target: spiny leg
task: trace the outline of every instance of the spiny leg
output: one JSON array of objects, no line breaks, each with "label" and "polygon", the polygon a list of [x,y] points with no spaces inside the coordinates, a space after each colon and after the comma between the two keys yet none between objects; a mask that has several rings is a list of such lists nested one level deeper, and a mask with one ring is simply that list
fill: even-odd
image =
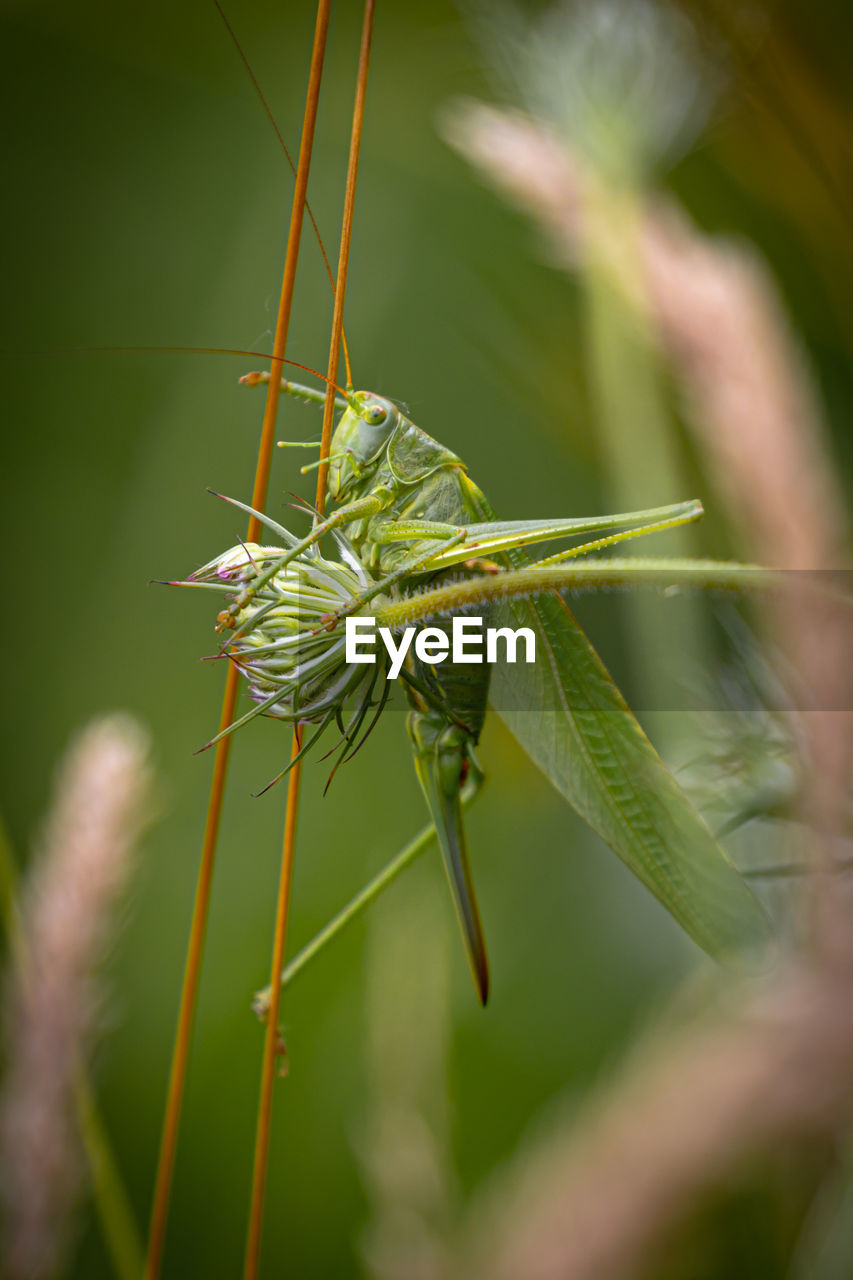
[{"label": "spiny leg", "polygon": [[555,565],[605,549],[623,542],[654,533],[668,531],[691,521],[693,517],[684,518],[676,517],[651,524],[629,528],[610,535],[569,548],[538,561],[533,562],[539,567],[543,568]]},{"label": "spiny leg", "polygon": [[[414,573],[426,571],[429,567],[429,562],[434,559],[436,551],[431,546],[427,550],[407,560],[399,567],[352,598],[349,603],[329,618],[329,630],[341,619],[353,613],[378,595],[387,591],[398,582]],[[445,534],[443,526],[441,533],[433,535],[443,539],[440,549],[445,550],[463,542],[466,536],[466,530],[447,525],[450,535]],[[425,535],[418,533],[418,541]]]},{"label": "spiny leg", "polygon": [[701,503],[692,501],[642,511],[597,517],[514,521],[487,520],[467,525],[468,541],[464,550],[449,553],[443,548],[437,550],[435,568],[446,568],[472,557],[482,558],[545,541],[597,532],[604,534],[614,530],[609,539],[604,537],[581,547],[569,548],[566,558],[634,537],[673,528],[699,519],[703,513]]},{"label": "spiny leg", "polygon": [[[457,535],[461,532],[468,536],[469,527],[451,523],[417,519],[392,519],[374,520],[371,529],[371,540],[378,545],[385,546],[404,541],[411,541],[415,542],[427,540],[438,541],[443,543],[460,541]],[[433,550],[433,555],[437,554],[437,550]]]}]

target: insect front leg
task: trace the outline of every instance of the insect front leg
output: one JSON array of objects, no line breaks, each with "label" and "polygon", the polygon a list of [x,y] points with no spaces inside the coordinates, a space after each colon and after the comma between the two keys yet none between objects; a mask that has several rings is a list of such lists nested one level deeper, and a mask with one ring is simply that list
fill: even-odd
[{"label": "insect front leg", "polygon": [[[354,596],[346,606],[329,617],[328,622],[329,629],[333,628],[339,620],[355,612],[375,597],[386,592],[400,581],[414,573],[426,571],[429,567],[429,562],[434,558],[435,550],[431,547],[425,551],[406,559],[397,569],[381,578],[370,587]],[[442,542],[442,550],[463,542],[467,532],[463,529],[453,530],[453,536]]]},{"label": "insect front leg", "polygon": [[330,516],[315,525],[307,536],[292,546],[275,560],[238,595],[228,610],[221,613],[215,629],[220,632],[235,627],[237,614],[284,568],[307,549],[318,542],[327,533],[343,524],[374,515],[383,509],[386,500],[382,494],[377,493],[353,501],[340,507]]},{"label": "insect front leg", "polygon": [[[434,540],[440,545],[404,557],[394,570],[378,580],[369,588],[353,597],[347,606],[337,611],[327,619],[326,624],[330,630],[336,626],[339,620],[358,611],[362,606],[377,596],[386,592],[398,582],[414,573],[430,571],[437,552],[454,548],[464,541],[468,532],[466,528],[444,523],[414,520],[374,520],[370,527],[370,542],[375,547],[380,548],[400,542]],[[255,582],[255,590],[259,589],[261,582]]]}]

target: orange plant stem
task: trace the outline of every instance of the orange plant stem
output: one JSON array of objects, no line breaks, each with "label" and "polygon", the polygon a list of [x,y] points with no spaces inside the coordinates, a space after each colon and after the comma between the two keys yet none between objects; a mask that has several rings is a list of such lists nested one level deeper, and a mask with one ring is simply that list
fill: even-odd
[{"label": "orange plant stem", "polygon": [[[176,1030],[152,1204],[144,1280],[157,1280],[161,1267],[175,1161],[179,1124],[186,1079],[188,1059],[198,994],[216,850],[230,751],[231,738],[226,736],[217,745]],[[261,510],[266,500],[281,379],[291,311],[329,19],[331,0],[319,0],[302,136],[272,360],[272,374],[267,394],[251,505]],[[232,723],[238,684],[238,672],[232,665],[226,679],[219,730]],[[256,517],[250,518],[247,540],[257,541],[261,526]]]},{"label": "orange plant stem", "polygon": [[[266,1023],[259,1104],[253,1162],[252,1189],[244,1268],[244,1280],[256,1280],[259,1266],[265,1190],[277,1056],[280,1050],[278,1020],[279,1000],[272,999]],[[283,966],[291,890],[296,827],[301,776],[301,762],[297,762],[290,771],[289,779],[273,949],[272,971],[279,974]],[[301,744],[301,734],[298,727],[293,733],[292,758],[297,754]]]},{"label": "orange plant stem", "polygon": [[[276,1057],[279,1049],[278,1025],[281,990],[280,977],[284,963],[293,869],[293,855],[300,782],[300,765],[296,764],[290,774],[271,970],[271,996],[266,1025],[253,1169],[253,1175],[243,1280],[256,1280],[259,1268],[263,1215],[267,1173]],[[327,464],[335,402],[335,383],[340,350],[347,274],[352,233],[353,215],[374,15],[374,0],[366,0],[358,70],[333,316],[321,449],[322,464],[319,471],[315,506],[320,517],[325,509]],[[293,755],[300,749],[299,729],[294,732]]]}]

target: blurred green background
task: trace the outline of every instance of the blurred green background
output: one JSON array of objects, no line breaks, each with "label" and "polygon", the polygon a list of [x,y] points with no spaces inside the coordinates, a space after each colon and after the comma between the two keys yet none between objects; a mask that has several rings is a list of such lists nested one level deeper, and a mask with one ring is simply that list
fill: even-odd
[{"label": "blurred green background", "polygon": [[[270,349],[292,188],[291,176],[212,3],[3,3],[0,87],[4,101],[5,240],[3,505],[6,593],[2,634],[6,719],[1,811],[23,860],[49,800],[53,768],[72,732],[97,711],[126,707],[150,727],[156,750],[159,819],[144,839],[124,929],[109,966],[108,1027],[96,1063],[104,1109],[141,1224],[147,1213],[212,758],[192,754],[216,727],[223,669],[197,660],[215,646],[207,599],[147,585],[150,578],[181,576],[234,542],[243,522],[205,493],[205,485],[248,500],[263,398],[236,385],[256,360],[198,355],[103,352],[111,346],[209,346]],[[368,1172],[383,1098],[424,1069],[416,1091],[452,1172],[443,1213],[452,1214],[556,1101],[572,1106],[604,1078],[634,1035],[699,959],[671,921],[530,766],[499,724],[489,722],[481,754],[491,782],[468,825],[493,967],[493,996],[486,1013],[477,1006],[434,853],[298,981],[283,1003],[292,1074],[277,1090],[263,1272],[313,1278],[362,1274],[365,1234],[377,1211],[377,1179]],[[574,282],[549,264],[535,231],[482,186],[436,134],[436,114],[458,95],[492,96],[477,47],[451,3],[379,4],[346,313],[356,384],[402,399],[417,422],[458,451],[503,516],[590,514],[609,508],[586,375],[583,301]],[[804,7],[788,4],[687,5],[722,51],[727,75],[709,123],[690,152],[661,177],[702,227],[754,241],[770,265],[815,370],[838,461],[850,476],[850,198],[841,181],[849,113],[850,8],[826,0]],[[233,750],[164,1275],[235,1276],[242,1257],[262,1036],[248,1003],[268,974],[284,790],[251,797],[282,765],[289,737],[279,724],[255,721]],[[425,820],[399,712],[391,713],[323,800],[324,767],[305,766],[290,950],[306,940]],[[297,150],[313,22],[312,5],[234,0],[227,9],[289,144]],[[768,1184],[732,1199],[679,1276],[779,1276],[796,1215]],[[310,195],[333,258],[340,214],[360,14],[353,2],[334,9]],[[288,354],[324,368],[332,298],[307,229]],[[643,705],[641,677],[631,664],[620,601],[581,600],[577,612],[629,693]],[[686,440],[679,441],[690,492],[644,494],[638,506],[699,495],[710,511],[692,546],[705,554],[738,553]],[[74,1277],[110,1275],[94,1219],[84,1218]],[[280,453],[274,460],[269,511],[287,517],[285,490],[314,491]],[[283,404],[280,436],[310,438],[320,421],[311,406]],[[678,629],[678,602],[659,601],[670,628]]]}]

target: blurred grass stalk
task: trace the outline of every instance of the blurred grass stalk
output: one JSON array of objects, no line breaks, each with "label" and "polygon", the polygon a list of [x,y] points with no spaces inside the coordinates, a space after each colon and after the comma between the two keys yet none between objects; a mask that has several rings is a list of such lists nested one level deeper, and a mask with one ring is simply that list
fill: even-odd
[{"label": "blurred grass stalk", "polygon": [[[618,511],[687,498],[675,427],[664,390],[660,348],[651,313],[642,250],[644,205],[658,168],[693,139],[710,99],[710,73],[700,58],[692,26],[672,10],[648,0],[563,0],[532,18],[505,0],[481,10],[477,25],[488,56],[511,93],[525,105],[563,159],[562,213],[555,207],[545,217],[535,198],[525,205],[557,246],[560,262],[578,276],[586,311],[586,361],[593,431],[600,449],[608,500]],[[631,657],[644,707],[663,710],[683,704],[683,690],[706,657],[707,640],[702,607],[689,597],[680,602],[676,624],[656,599],[638,594],[624,602],[632,632]],[[525,203],[522,186],[500,178],[484,150],[479,153],[463,118],[460,148],[520,203]],[[668,549],[676,556],[696,553],[696,531],[685,528],[667,535]],[[657,717],[657,727],[669,737],[676,731],[674,720]]]},{"label": "blurred grass stalk", "polygon": [[[851,769],[850,627],[846,615],[809,601],[794,588],[768,618],[771,631],[809,694],[797,719],[813,873],[804,879],[813,927],[801,947],[758,986],[729,989],[722,1004],[680,1033],[652,1034],[642,1053],[580,1118],[524,1152],[475,1213],[468,1274],[518,1280],[574,1280],[645,1274],[649,1259],[700,1201],[749,1155],[822,1138],[841,1144],[853,1110],[853,904],[849,882],[837,872],[836,855],[843,839]],[[561,265],[584,270],[592,330],[592,367],[611,455],[642,472],[658,450],[653,472],[666,467],[671,440],[659,411],[655,369],[638,344],[636,299],[643,297],[651,335],[671,361],[685,394],[689,420],[719,494],[754,558],[792,570],[828,568],[843,563],[847,520],[829,457],[810,377],[771,280],[755,255],[706,238],[673,206],[639,199],[636,190],[621,207],[606,190],[590,186],[589,153],[532,118],[472,103],[457,107],[444,126],[449,139],[500,191],[544,228]],[[635,387],[659,433],[650,446],[629,422]]]},{"label": "blurred grass stalk", "polygon": [[10,1280],[47,1280],[59,1272],[68,1245],[81,1179],[81,1140],[108,1254],[120,1280],[139,1280],[142,1256],[136,1226],[85,1068],[94,1038],[101,995],[97,969],[114,934],[116,908],[132,870],[132,850],[145,816],[149,787],[148,744],[136,721],[116,714],[92,722],[69,749],[60,771],[55,798],[34,864],[18,897],[11,848],[2,834],[3,911],[12,963],[7,983],[5,1072],[0,1097],[0,1162],[4,1231],[2,1249],[3,1273]]},{"label": "blurred grass stalk", "polygon": [[[663,396],[660,357],[665,354],[682,387],[688,424],[695,433],[715,484],[753,558],[776,567],[816,569],[839,564],[846,531],[844,509],[827,456],[820,414],[805,361],[785,321],[777,290],[755,254],[703,236],[673,204],[652,193],[653,170],[689,144],[706,113],[716,73],[700,60],[691,26],[664,4],[602,0],[593,5],[557,4],[533,25],[511,7],[480,23],[498,63],[534,117],[472,103],[458,105],[444,120],[447,139],[510,201],[531,216],[546,236],[558,264],[581,278],[589,318],[589,366],[595,429],[601,436],[607,480],[618,506],[684,497],[675,431]],[[667,666],[683,681],[683,647],[700,661],[706,645],[696,612],[686,614],[685,633],[673,636],[658,601],[637,599],[637,651],[651,705],[666,706]],[[675,553],[688,553],[693,530],[684,529]]]},{"label": "blurred grass stalk", "polygon": [[449,924],[445,896],[422,866],[418,877],[400,882],[392,903],[379,903],[370,914],[366,1006],[365,1067],[369,1099],[364,1123],[355,1139],[372,1214],[360,1245],[367,1273],[376,1280],[447,1280],[452,1273],[449,1245],[453,1199],[453,1180],[450,1150],[447,1070],[450,1026]]},{"label": "blurred grass stalk", "polygon": [[[648,501],[665,503],[688,497],[678,460],[673,424],[664,401],[659,356],[650,332],[640,249],[641,192],[600,182],[588,182],[584,194],[584,247],[580,262],[580,276],[586,304],[587,363],[594,427],[600,447],[608,499],[618,510],[633,509]],[[693,678],[695,666],[703,667],[706,647],[703,612],[692,597],[683,600],[676,629],[656,596],[640,593],[624,601],[631,633],[631,652],[642,707],[660,711],[682,704],[684,687]],[[668,551],[675,556],[697,553],[695,531],[684,528],[668,533]],[[649,727],[669,737],[675,729],[672,718],[651,720]]]}]

